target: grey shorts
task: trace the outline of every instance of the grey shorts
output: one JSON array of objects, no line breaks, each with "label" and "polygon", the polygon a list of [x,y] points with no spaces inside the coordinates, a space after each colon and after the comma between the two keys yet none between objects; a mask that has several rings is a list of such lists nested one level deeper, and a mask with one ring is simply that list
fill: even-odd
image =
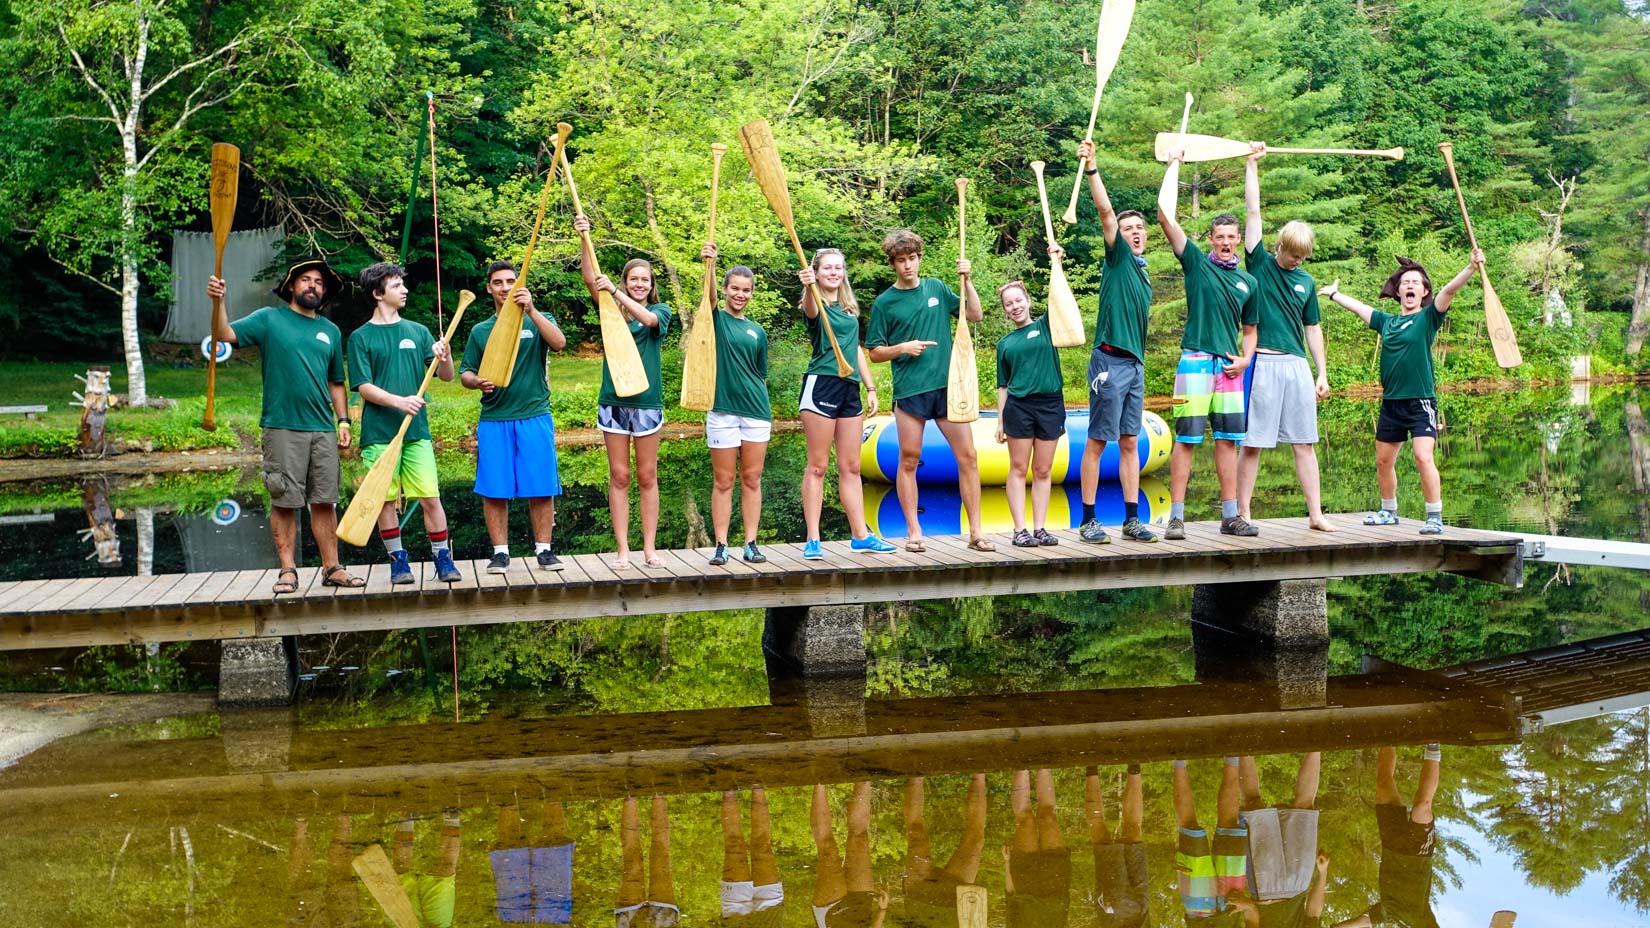
[{"label": "grey shorts", "polygon": [[1141,432],[1144,394],[1143,363],[1135,358],[1109,354],[1097,347],[1092,350],[1087,373],[1090,401],[1089,440],[1114,442],[1121,436],[1135,436]]},{"label": "grey shorts", "polygon": [[310,504],[337,504],[340,486],[340,461],[336,432],[314,432],[267,428],[262,431],[262,475],[272,506],[285,509],[298,509]]},{"label": "grey shorts", "polygon": [[1272,354],[1257,352],[1254,361],[1248,399],[1248,430],[1243,442],[1244,447],[1272,448],[1279,444],[1315,444],[1318,440],[1315,383],[1307,359],[1289,354]]},{"label": "grey shorts", "polygon": [[1245,812],[1244,816],[1249,832],[1249,853],[1253,877],[1250,892],[1257,901],[1288,899],[1308,891],[1315,871],[1318,842],[1319,811],[1291,808],[1263,808]]},{"label": "grey shorts", "polygon": [[1147,920],[1150,894],[1146,852],[1143,843],[1100,843],[1093,847],[1096,876],[1096,889],[1094,901],[1098,923],[1101,928],[1140,928]]}]

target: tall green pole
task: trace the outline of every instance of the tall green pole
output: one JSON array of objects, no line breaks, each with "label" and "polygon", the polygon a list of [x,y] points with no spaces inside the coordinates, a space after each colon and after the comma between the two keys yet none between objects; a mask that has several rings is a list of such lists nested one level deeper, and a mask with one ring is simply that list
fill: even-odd
[{"label": "tall green pole", "polygon": [[415,146],[414,165],[409,190],[409,194],[398,258],[398,263],[405,265],[410,244],[410,237],[417,198],[417,194],[424,143],[424,133],[422,129],[424,110],[421,106],[417,121],[420,126],[420,131],[415,132]]}]

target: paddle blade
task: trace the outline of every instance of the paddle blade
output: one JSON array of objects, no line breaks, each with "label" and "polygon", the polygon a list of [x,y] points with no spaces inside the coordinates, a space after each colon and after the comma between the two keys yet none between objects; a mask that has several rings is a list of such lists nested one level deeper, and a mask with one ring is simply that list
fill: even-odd
[{"label": "paddle blade", "polygon": [[701,301],[699,309],[693,319],[693,327],[685,346],[680,405],[685,408],[698,411],[709,411],[714,403],[717,370],[714,322],[715,303],[713,299],[707,298]]},{"label": "paddle blade", "polygon": [[637,346],[612,294],[604,290],[598,294],[598,311],[604,355],[615,392],[620,397],[633,396],[647,391],[650,383]]},{"label": "paddle blade", "polygon": [[358,488],[337,528],[337,538],[353,546],[362,547],[369,543],[399,466],[404,440],[399,433],[374,463]]},{"label": "paddle blade", "polygon": [[773,210],[787,230],[794,229],[794,221],[785,173],[770,126],[765,119],[756,119],[739,129],[740,140],[756,182]]},{"label": "paddle blade", "polygon": [[960,314],[950,360],[947,396],[948,402],[947,417],[949,421],[961,423],[973,422],[979,418],[979,389],[975,350],[971,330],[966,316]]},{"label": "paddle blade", "polygon": [[1086,340],[1079,305],[1064,274],[1062,259],[1058,256],[1052,256],[1050,262],[1050,278],[1048,298],[1048,314],[1052,339],[1055,346],[1060,348],[1082,346]]},{"label": "paddle blade", "polygon": [[498,311],[496,320],[490,333],[477,375],[480,379],[491,382],[495,387],[502,388],[509,386],[521,339],[520,335],[524,311],[511,295]]},{"label": "paddle blade", "polygon": [[956,899],[959,928],[986,928],[988,911],[987,906],[987,892],[983,886],[964,884],[956,886]]},{"label": "paddle blade", "polygon": [[1115,67],[1131,27],[1136,5],[1135,0],[1105,0],[1100,14],[1099,35],[1096,46],[1097,54],[1096,68],[1097,84],[1103,88]]},{"label": "paddle blade", "polygon": [[1185,150],[1184,162],[1198,162],[1247,157],[1253,150],[1250,143],[1208,135],[1159,132],[1155,138],[1155,158],[1160,162],[1167,163],[1178,142],[1183,142]]},{"label": "paddle blade", "polygon": [[1486,323],[1498,365],[1506,370],[1522,364],[1521,352],[1509,317],[1484,268],[1480,267],[1480,279],[1482,283]]},{"label": "paddle blade", "polygon": [[419,918],[399,879],[381,845],[375,844],[353,860],[352,867],[384,913],[397,928],[420,928]]},{"label": "paddle blade", "polygon": [[209,201],[215,248],[221,273],[221,256],[231,230],[238,197],[238,180],[240,160],[240,151],[235,145],[224,143],[214,143],[211,150],[210,184]]}]

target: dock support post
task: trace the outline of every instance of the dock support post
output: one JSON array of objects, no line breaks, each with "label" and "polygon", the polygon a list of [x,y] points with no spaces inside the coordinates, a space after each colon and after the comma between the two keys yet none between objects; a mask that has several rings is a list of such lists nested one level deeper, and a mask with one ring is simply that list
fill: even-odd
[{"label": "dock support post", "polygon": [[1194,651],[1198,680],[1205,681],[1236,675],[1276,680],[1280,708],[1306,708],[1326,705],[1329,639],[1325,580],[1251,581],[1194,587],[1192,608]]},{"label": "dock support post", "polygon": [[291,705],[295,688],[294,657],[284,637],[260,637],[247,639],[226,639],[221,642],[218,702],[220,706],[233,708],[283,706]]},{"label": "dock support post", "polygon": [[816,738],[864,734],[866,668],[865,625],[866,606],[849,606],[779,607],[766,609],[763,647],[769,680],[770,700],[774,705],[797,704],[805,708],[809,730]]}]

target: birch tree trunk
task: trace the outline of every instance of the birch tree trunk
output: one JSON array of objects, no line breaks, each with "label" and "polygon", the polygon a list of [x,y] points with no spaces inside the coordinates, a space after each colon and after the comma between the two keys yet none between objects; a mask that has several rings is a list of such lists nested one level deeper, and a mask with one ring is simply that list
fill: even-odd
[{"label": "birch tree trunk", "polygon": [[1637,270],[1630,324],[1628,329],[1625,351],[1630,356],[1638,356],[1650,332],[1650,208],[1644,211],[1644,233],[1641,243],[1641,258]]}]

